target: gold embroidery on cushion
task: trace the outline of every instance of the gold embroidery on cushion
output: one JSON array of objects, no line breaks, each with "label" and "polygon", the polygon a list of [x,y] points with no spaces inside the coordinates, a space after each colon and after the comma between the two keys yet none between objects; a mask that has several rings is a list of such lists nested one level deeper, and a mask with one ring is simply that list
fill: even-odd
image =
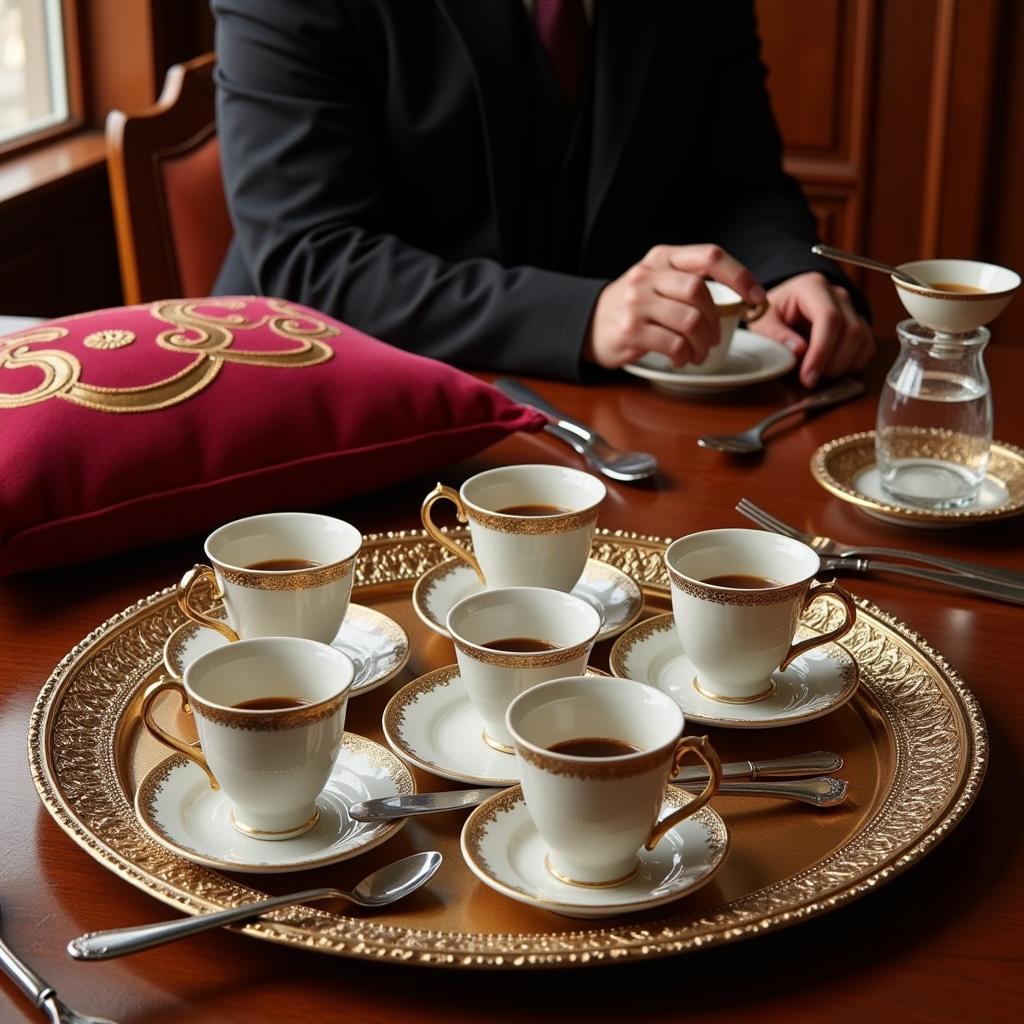
[{"label": "gold embroidery on cushion", "polygon": [[20,393],[0,392],[0,408],[16,408],[35,404],[60,394],[74,385],[79,378],[81,371],[80,363],[74,355],[58,350],[33,350],[29,346],[34,343],[52,342],[67,335],[68,331],[63,328],[46,328],[22,334],[4,344],[0,339],[0,369],[18,369],[32,367],[43,372],[44,378],[42,383],[27,391]]},{"label": "gold embroidery on cushion", "polygon": [[111,350],[124,347],[134,342],[136,336],[132,331],[124,329],[106,329],[94,332],[85,337],[83,344],[89,348],[103,350]]},{"label": "gold embroidery on cushion", "polygon": [[[117,413],[154,411],[177,404],[204,390],[215,379],[225,362],[284,368],[314,366],[333,358],[333,349],[318,339],[336,336],[339,330],[281,300],[266,301],[277,316],[264,315],[251,321],[237,311],[221,316],[199,311],[199,307],[233,310],[245,309],[245,302],[222,300],[173,300],[154,303],[150,308],[151,315],[173,326],[156,337],[159,347],[194,356],[192,363],[170,377],[143,386],[105,387],[81,382],[81,363],[73,354],[57,350],[32,350],[31,344],[51,342],[68,335],[67,328],[53,327],[30,330],[0,343],[0,369],[34,368],[44,374],[42,383],[23,393],[0,393],[0,408],[19,408],[57,397],[94,410]],[[299,343],[299,348],[278,352],[233,347],[240,333],[264,326],[278,336]],[[129,330],[109,328],[88,334],[83,343],[88,347],[114,349],[130,344],[136,336]]]}]

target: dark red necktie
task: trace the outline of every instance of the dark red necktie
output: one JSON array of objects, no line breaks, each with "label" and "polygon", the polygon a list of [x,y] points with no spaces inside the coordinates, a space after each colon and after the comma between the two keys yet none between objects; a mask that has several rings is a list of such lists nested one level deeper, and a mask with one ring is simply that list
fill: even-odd
[{"label": "dark red necktie", "polygon": [[581,89],[587,56],[588,42],[588,25],[582,0],[535,0],[534,18],[541,41],[546,51],[563,97],[568,106],[573,106]]}]

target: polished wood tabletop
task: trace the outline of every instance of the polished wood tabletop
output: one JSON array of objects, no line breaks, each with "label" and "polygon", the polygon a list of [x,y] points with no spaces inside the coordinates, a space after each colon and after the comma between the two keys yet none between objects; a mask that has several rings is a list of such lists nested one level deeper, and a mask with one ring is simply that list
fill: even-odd
[{"label": "polished wood tabletop", "polygon": [[[1024,874],[1021,870],[1024,703],[1020,643],[1023,609],[909,580],[848,577],[846,586],[909,625],[945,656],[981,701],[991,741],[989,773],[974,806],[953,834],[909,870],[847,906],[781,931],[715,949],[632,965],[538,972],[469,972],[369,963],[288,949],[226,932],[208,934],[124,959],[94,964],[74,963],[63,952],[68,939],[84,931],[139,924],[170,917],[168,908],[120,879],[77,846],[43,809],[29,775],[25,737],[34,700],[53,667],[73,645],[111,615],[172,582],[201,553],[201,537],[179,543],[67,569],[19,575],[0,581],[0,907],[3,936],[72,1006],[125,1024],[156,1021],[218,1022],[348,1020],[364,1022],[561,1020],[576,1021],[736,1020],[748,1014],[760,1021],[946,1021],[1015,1019],[1024,998]],[[639,485],[611,484],[599,525],[668,538],[707,528],[747,525],[733,507],[746,496],[794,525],[847,541],[909,547],[1024,570],[1024,519],[1011,519],[965,530],[923,530],[884,524],[822,490],[807,469],[816,446],[841,435],[872,427],[881,380],[895,350],[885,347],[868,375],[868,394],[841,407],[781,426],[761,457],[730,457],[696,446],[698,434],[739,431],[803,392],[792,377],[705,399],[671,397],[625,375],[584,386],[530,380],[543,396],[592,425],[621,447],[653,451],[663,466],[658,478]],[[1024,348],[998,338],[986,356],[993,384],[996,439],[1024,443]],[[437,474],[332,509],[367,532],[418,527],[418,504]],[[520,461],[582,465],[576,454],[542,434],[512,438],[438,475],[452,485],[481,469]],[[42,1019],[6,978],[0,977],[0,1021]]]}]

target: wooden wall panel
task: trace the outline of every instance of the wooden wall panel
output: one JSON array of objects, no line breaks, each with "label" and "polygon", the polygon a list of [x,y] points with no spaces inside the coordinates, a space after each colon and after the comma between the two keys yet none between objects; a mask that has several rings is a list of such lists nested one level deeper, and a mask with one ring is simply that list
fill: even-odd
[{"label": "wooden wall panel", "polygon": [[[804,187],[825,236],[837,244],[893,263],[934,256],[989,259],[1020,269],[1024,259],[1024,210],[1016,183],[1024,179],[1024,72],[1024,4],[1017,0],[819,0],[757,0],[771,94],[786,145],[786,165]],[[877,333],[889,336],[906,314],[884,276],[866,273],[857,276],[873,309]],[[1024,323],[1024,311],[1007,313],[999,323]],[[1007,219],[993,213],[996,208],[1012,211]]]},{"label": "wooden wall panel", "polygon": [[874,87],[870,72],[874,62],[875,0],[758,0],[757,6],[764,58],[769,70],[768,85],[785,143],[787,169],[802,182],[828,241],[845,248],[858,249],[861,244],[861,211],[865,198],[865,150],[867,139],[867,114]]}]

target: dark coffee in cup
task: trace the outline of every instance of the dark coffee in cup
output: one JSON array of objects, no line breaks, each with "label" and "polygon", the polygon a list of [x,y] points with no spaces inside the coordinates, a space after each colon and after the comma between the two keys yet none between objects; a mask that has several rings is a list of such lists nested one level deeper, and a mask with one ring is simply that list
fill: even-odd
[{"label": "dark coffee in cup", "polygon": [[605,737],[580,737],[557,742],[547,748],[549,751],[571,756],[600,758],[619,756],[635,753],[640,749],[620,739]]}]

